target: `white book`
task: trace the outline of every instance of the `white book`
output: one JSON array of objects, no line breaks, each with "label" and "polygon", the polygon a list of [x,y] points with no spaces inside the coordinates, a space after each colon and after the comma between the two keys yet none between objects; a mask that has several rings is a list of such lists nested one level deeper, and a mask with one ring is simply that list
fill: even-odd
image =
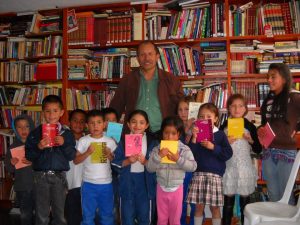
[{"label": "white book", "polygon": [[198,118],[198,114],[200,106],[204,103],[198,102],[190,102],[189,104],[188,119],[195,118],[193,119],[197,119]]}]

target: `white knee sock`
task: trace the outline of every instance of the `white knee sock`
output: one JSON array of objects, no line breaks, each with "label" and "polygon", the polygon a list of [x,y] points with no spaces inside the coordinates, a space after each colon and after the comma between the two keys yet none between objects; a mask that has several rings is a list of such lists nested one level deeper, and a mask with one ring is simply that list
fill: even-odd
[{"label": "white knee sock", "polygon": [[203,220],[203,216],[197,217],[195,215],[194,220],[194,225],[202,225]]},{"label": "white knee sock", "polygon": [[221,218],[214,218],[216,219],[212,219],[212,225],[221,225]]}]

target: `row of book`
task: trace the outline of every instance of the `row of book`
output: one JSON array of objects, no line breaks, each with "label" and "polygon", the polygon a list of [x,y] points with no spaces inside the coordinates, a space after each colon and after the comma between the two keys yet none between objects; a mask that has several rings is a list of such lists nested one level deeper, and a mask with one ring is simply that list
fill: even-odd
[{"label": "row of book", "polygon": [[254,6],[251,1],[247,4],[243,5],[245,7],[241,7],[234,5],[230,6],[229,21],[230,29],[229,27],[230,35],[231,36],[258,35],[262,35],[266,34],[266,24],[269,28],[268,29],[270,33],[267,35],[281,35],[288,34],[299,33],[300,17],[298,16],[300,12],[300,4],[299,0],[292,0],[288,1],[285,1],[281,3],[266,3],[264,4],[260,3]]},{"label": "row of book", "polygon": [[31,63],[24,61],[22,61],[0,62],[0,82],[14,82],[37,81],[45,81],[58,80],[62,79],[62,59],[56,58],[51,59],[39,60],[38,63]]},{"label": "row of book", "polygon": [[73,89],[67,89],[66,93],[67,105],[67,110],[81,109],[83,110],[102,109],[108,107],[109,107],[111,101],[115,93],[114,87],[113,89],[104,88],[106,89],[100,91],[98,86],[97,90],[82,90],[71,88]]},{"label": "row of book", "polygon": [[61,88],[59,87],[51,86],[53,87],[48,87],[44,85],[37,85],[35,86],[0,86],[0,105],[4,106],[5,105],[12,105],[17,106],[24,105],[41,104],[44,97],[51,94],[60,96],[61,94]]}]

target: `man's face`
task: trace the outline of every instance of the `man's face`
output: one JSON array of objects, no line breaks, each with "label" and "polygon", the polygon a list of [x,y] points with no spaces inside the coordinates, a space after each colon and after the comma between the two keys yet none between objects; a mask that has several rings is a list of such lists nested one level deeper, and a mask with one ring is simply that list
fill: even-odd
[{"label": "man's face", "polygon": [[145,43],[147,44],[143,44],[139,47],[138,60],[140,65],[142,69],[143,70],[147,72],[155,69],[156,65],[157,62],[159,58],[159,54],[156,53],[154,46],[150,43]]}]

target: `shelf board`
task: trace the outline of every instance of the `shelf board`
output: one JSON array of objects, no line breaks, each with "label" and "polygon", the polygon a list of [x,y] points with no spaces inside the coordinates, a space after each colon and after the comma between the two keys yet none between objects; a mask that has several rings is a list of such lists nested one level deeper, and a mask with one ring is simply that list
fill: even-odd
[{"label": "shelf board", "polygon": [[232,41],[237,40],[255,40],[272,41],[283,41],[294,40],[298,40],[300,38],[300,34],[289,34],[285,35],[277,35],[271,36],[269,37],[265,35],[249,36],[231,36],[227,38]]},{"label": "shelf board", "polygon": [[233,74],[235,75],[231,75],[231,79],[246,78],[260,78],[267,79],[267,74]]},{"label": "shelf board", "polygon": [[227,79],[227,75],[202,75],[188,76],[183,75],[179,76],[175,76],[177,77],[182,81],[198,80],[207,79]]},{"label": "shelf board", "polygon": [[96,49],[106,48],[115,47],[134,47],[138,46],[141,41],[130,41],[132,42],[128,42],[112,43],[108,43],[90,44],[80,44],[68,45],[68,48],[71,49],[83,49],[81,48]]},{"label": "shelf board", "polygon": [[34,84],[32,85],[39,84],[43,84],[56,83],[60,83],[63,81],[60,79],[58,80],[44,80],[32,81],[28,81],[12,82],[1,82],[2,85],[27,85]]},{"label": "shelf board", "polygon": [[25,37],[28,38],[33,38],[42,37],[51,36],[55,36],[62,35],[63,33],[63,31],[47,31],[49,32],[44,32],[36,34],[32,33],[25,34]]},{"label": "shelf board", "polygon": [[68,82],[73,83],[116,83],[120,82],[121,78],[114,78],[112,79],[92,79],[76,80],[68,80]]},{"label": "shelf board", "polygon": [[0,61],[33,61],[45,59],[58,58],[62,58],[62,55],[50,55],[46,56],[41,56],[29,57],[25,57],[21,59],[19,58],[6,58],[0,59]]}]

